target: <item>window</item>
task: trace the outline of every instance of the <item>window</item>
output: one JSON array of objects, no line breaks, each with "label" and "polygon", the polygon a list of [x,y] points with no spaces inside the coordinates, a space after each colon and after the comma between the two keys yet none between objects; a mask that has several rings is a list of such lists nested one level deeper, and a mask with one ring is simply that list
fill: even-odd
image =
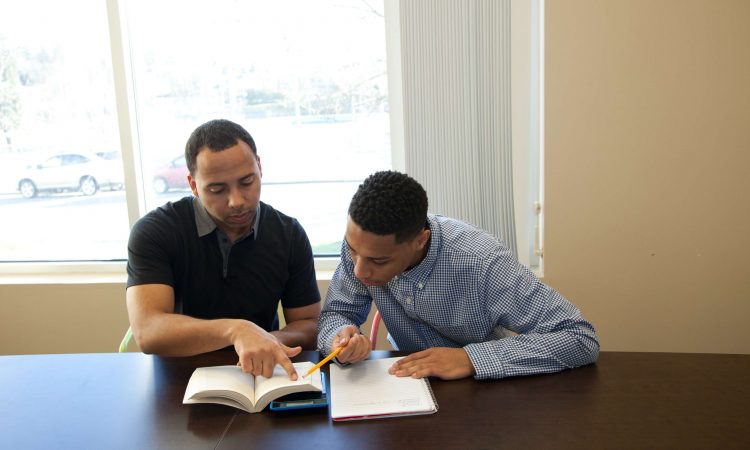
[{"label": "window", "polygon": [[[3,217],[0,236],[0,259],[5,261],[62,260],[106,260],[123,257],[128,227],[120,152],[105,6],[102,1],[37,1],[6,2],[0,15],[0,211]],[[102,158],[98,153],[109,154],[109,159]]]},{"label": "window", "polygon": [[[220,116],[243,124],[255,138],[264,170],[262,200],[299,219],[307,231],[317,256],[338,254],[344,230],[347,204],[360,181],[374,171],[392,168],[406,170],[401,62],[400,10],[411,5],[393,0],[283,0],[267,2],[188,0],[184,1],[90,0],[19,0],[6,2],[0,17],[0,215],[0,261],[124,261],[130,221],[165,202],[189,195],[183,153],[188,134],[201,123]],[[539,266],[541,250],[532,244],[543,235],[534,225],[542,223],[533,201],[541,202],[540,177],[543,98],[542,31],[543,1],[512,2],[514,55],[513,92],[513,174],[519,259],[526,265]],[[386,31],[384,9],[388,9],[388,32],[393,88],[390,94],[386,79]],[[84,163],[65,165],[62,155],[74,155]],[[425,15],[434,15],[433,8],[422,8]]]},{"label": "window", "polygon": [[[240,123],[254,136],[264,168],[262,200],[298,219],[308,233],[316,255],[338,255],[349,202],[359,182],[371,172],[391,168],[383,2],[353,0],[248,2],[236,0],[204,1],[120,1],[109,1],[110,14],[117,14],[127,48],[127,73],[114,73],[111,48],[106,3],[94,0],[59,1],[17,1],[0,16],[0,210],[4,219],[0,239],[0,258],[4,261],[80,261],[125,259],[128,231],[128,202],[139,202],[137,210],[146,211],[190,193],[185,180],[184,145],[191,131],[206,120],[223,117]],[[117,105],[113,76],[130,80],[128,94],[116,96],[131,102]],[[118,116],[132,112],[132,130],[118,130]],[[124,173],[137,172],[135,190],[126,194]],[[120,131],[136,137],[134,148],[120,148]],[[66,158],[78,158],[80,164],[67,164]]]}]

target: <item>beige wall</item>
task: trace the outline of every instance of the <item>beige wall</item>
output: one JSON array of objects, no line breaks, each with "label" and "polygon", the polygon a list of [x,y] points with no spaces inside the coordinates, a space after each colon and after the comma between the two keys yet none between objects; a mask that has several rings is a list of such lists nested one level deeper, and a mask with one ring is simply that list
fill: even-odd
[{"label": "beige wall", "polygon": [[750,22],[750,2],[743,0],[546,0],[546,112],[545,241],[546,281],[577,303],[597,328],[604,350],[750,353],[750,264],[747,259],[750,249]]},{"label": "beige wall", "polygon": [[128,326],[123,283],[106,283],[102,284],[10,284],[0,285],[0,354],[72,353],[115,352]]},{"label": "beige wall", "polygon": [[[750,332],[745,322],[750,315],[750,232],[750,26],[750,2],[743,0],[546,0],[546,70],[545,280],[572,300],[597,327],[604,350],[750,353]],[[127,327],[123,283],[100,284],[0,285],[0,354],[114,351]]]}]

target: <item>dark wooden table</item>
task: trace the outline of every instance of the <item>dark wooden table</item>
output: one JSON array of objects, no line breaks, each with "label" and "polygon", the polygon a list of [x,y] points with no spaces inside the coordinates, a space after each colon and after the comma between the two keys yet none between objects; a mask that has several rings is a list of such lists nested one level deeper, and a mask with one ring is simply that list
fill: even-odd
[{"label": "dark wooden table", "polygon": [[[0,449],[33,449],[37,448],[146,449],[238,448],[333,449],[449,448],[472,449],[518,448],[620,448],[625,449],[750,448],[750,355],[730,355],[602,352],[597,364],[556,374],[482,382],[469,379],[448,382],[430,380],[440,409],[433,415],[338,423],[332,423],[326,410],[279,413],[268,411],[251,414],[220,405],[181,405],[189,376],[196,367],[235,363],[233,352],[217,352],[189,358],[162,358],[133,353],[0,356]],[[304,352],[298,360],[319,360],[316,352]],[[387,352],[374,352],[374,357],[392,356]]]}]

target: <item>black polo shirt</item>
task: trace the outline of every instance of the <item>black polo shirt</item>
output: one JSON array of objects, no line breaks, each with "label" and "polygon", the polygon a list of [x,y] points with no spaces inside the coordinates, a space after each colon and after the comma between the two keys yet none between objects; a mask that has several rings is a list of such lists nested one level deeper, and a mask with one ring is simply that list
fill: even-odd
[{"label": "black polo shirt", "polygon": [[228,247],[226,258],[222,256],[220,229],[216,228],[207,233],[204,225],[201,234],[195,218],[206,214],[201,203],[191,195],[174,203],[170,202],[150,212],[139,220],[132,228],[128,245],[127,286],[146,284],[165,284],[173,287],[175,294],[175,312],[198,318],[240,318],[252,321],[268,331],[273,329],[279,300],[286,309],[305,306],[321,301],[316,281],[311,246],[304,230],[296,220],[261,202],[258,217],[250,235]]}]

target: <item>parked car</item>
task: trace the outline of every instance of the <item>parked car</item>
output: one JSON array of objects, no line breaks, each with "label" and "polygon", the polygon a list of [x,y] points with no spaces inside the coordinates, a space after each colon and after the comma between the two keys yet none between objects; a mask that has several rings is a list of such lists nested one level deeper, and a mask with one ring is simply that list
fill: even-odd
[{"label": "parked car", "polygon": [[156,193],[164,193],[170,190],[183,190],[188,189],[188,182],[187,180],[188,170],[184,156],[181,155],[171,160],[168,164],[157,169],[154,175],[152,184]]},{"label": "parked car", "polygon": [[52,156],[37,164],[29,166],[20,178],[17,187],[23,198],[32,198],[41,192],[58,192],[79,191],[84,195],[94,195],[100,189],[122,189],[124,184],[122,164],[120,159],[107,159],[92,153],[65,153]]}]

